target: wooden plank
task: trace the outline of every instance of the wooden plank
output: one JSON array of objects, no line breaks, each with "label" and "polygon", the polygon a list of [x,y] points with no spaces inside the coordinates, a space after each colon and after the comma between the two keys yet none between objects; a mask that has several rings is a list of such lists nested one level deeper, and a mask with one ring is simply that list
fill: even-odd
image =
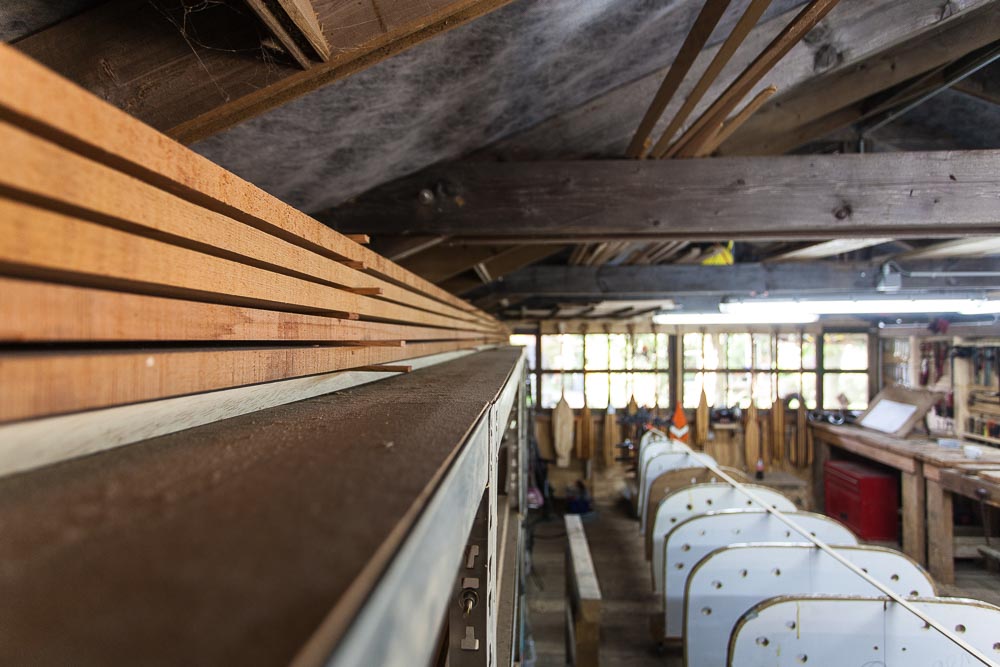
[{"label": "wooden plank", "polygon": [[[943,12],[940,0],[842,0],[810,37],[794,47],[771,71],[753,93],[768,85],[776,85],[782,92],[833,68],[848,65],[927,26],[948,18],[953,12],[994,0],[950,0],[947,11]],[[638,123],[667,71],[662,67],[641,78],[613,89],[581,106],[556,115],[532,128],[512,135],[476,153],[476,158],[514,160],[609,158],[622,155]],[[736,53],[726,71],[711,87],[695,110],[698,114],[722,93],[732,80],[732,75],[748,66],[753,59],[788,23],[798,12],[793,9],[759,24]],[[688,79],[666,111],[667,116],[674,115],[697,82]],[[693,68],[699,71],[706,69],[721,47],[717,45],[704,50]]]},{"label": "wooden plank", "polygon": [[814,78],[792,89],[782,88],[785,92],[766,106],[729,140],[719,148],[722,155],[754,155],[782,153],[860,119],[868,111],[858,103],[884,90],[947,64],[996,40],[997,34],[995,27],[1000,21],[1000,2],[985,2],[942,19],[938,22],[911,35],[899,43],[889,45],[854,62]]},{"label": "wooden plank", "polygon": [[[392,374],[368,372],[354,369],[197,394],[0,425],[0,477],[100,452],[214,422],[386,379]],[[404,360],[414,369],[424,368],[475,353],[477,347]]]},{"label": "wooden plank", "polygon": [[[494,281],[504,277],[513,272],[547,258],[561,251],[564,246],[558,245],[530,245],[511,248],[482,262]],[[482,281],[477,279],[466,279],[461,276],[457,276],[441,283],[442,287],[456,294],[460,294],[482,286]]]},{"label": "wooden plank", "polygon": [[312,66],[312,58],[323,61],[330,60],[330,47],[319,24],[315,10],[309,0],[246,0],[248,5],[278,40],[285,49],[304,70]]},{"label": "wooden plank", "polygon": [[[506,383],[520,355],[508,349],[479,354],[334,396],[314,398],[0,481],[3,571],[0,575],[4,640],[0,645],[0,662],[14,665],[30,654],[35,665],[289,665],[322,665],[440,489],[474,429]],[[226,622],[206,633],[207,618]],[[308,661],[299,652],[307,642],[314,651]],[[441,616],[436,610],[426,622],[432,627]],[[67,628],[56,636],[45,629]]]},{"label": "wooden plank", "polygon": [[0,423],[171,397],[386,363],[410,357],[441,353],[475,346],[476,340],[418,343],[401,348],[379,347],[284,347],[256,348],[116,350],[112,351],[10,352],[0,355]]},{"label": "wooden plank", "polygon": [[[0,172],[0,185],[8,194],[47,208],[62,210],[118,228],[292,276],[340,287],[358,293],[390,294],[397,298],[409,298],[394,287],[309,250],[182,199],[108,167],[84,158],[0,120],[0,141],[7,149],[4,158],[17,164]],[[466,313],[417,298],[410,299],[422,305],[471,322],[474,318]],[[361,299],[358,307],[385,311],[387,303],[374,299]]]},{"label": "wooden plank", "polygon": [[566,582],[566,631],[567,655],[571,657],[570,664],[586,667],[597,667],[600,639],[601,593],[589,547],[581,520],[578,515],[565,515],[564,522],[567,538],[565,576]]},{"label": "wooden plank", "polygon": [[0,277],[0,341],[8,343],[20,342],[265,341],[305,342],[481,339],[484,334],[480,331],[445,329],[343,319],[158,297]]},{"label": "wooden plank", "polygon": [[[182,24],[173,25],[154,5],[117,0],[96,7],[17,42],[18,48],[154,127],[189,144],[354,73],[425,40],[452,29],[506,4],[510,0],[398,0],[391,2],[344,2],[340,0],[313,0],[319,22],[329,28],[327,35],[332,57],[304,71],[263,60],[252,51],[237,53],[207,47],[184,36]],[[209,28],[227,35],[234,30],[232,12],[223,12]],[[244,39],[254,40],[251,27]]]},{"label": "wooden plank", "polygon": [[661,157],[669,147],[675,134],[679,130],[714,83],[740,46],[755,27],[772,0],[751,0],[738,22],[717,52],[699,79],[650,152],[655,157]]},{"label": "wooden plank", "polygon": [[[827,262],[810,264],[788,263],[740,263],[728,266],[683,265],[609,266],[601,267],[567,266],[534,266],[509,274],[503,282],[494,286],[494,294],[511,297],[553,297],[634,299],[639,300],[680,298],[700,295],[769,294],[773,296],[828,291],[862,292],[875,290],[880,269],[880,262]],[[995,267],[989,259],[948,263],[929,261],[904,263],[907,271],[989,271]],[[954,288],[996,288],[998,278],[955,278]],[[913,277],[907,279],[907,290],[934,290],[933,279]]]},{"label": "wooden plank", "polygon": [[808,245],[804,247],[767,257],[767,262],[780,261],[808,261],[825,258],[848,253],[862,249],[891,242],[893,238],[886,237],[882,238],[846,239],[836,239]]},{"label": "wooden plank", "polygon": [[663,156],[692,156],[691,148],[699,146],[705,139],[705,135],[712,135],[717,128],[775,65],[811,30],[832,10],[839,0],[812,0],[708,108],[682,135]]},{"label": "wooden plank", "polygon": [[928,565],[927,525],[939,519],[931,516],[930,507],[930,486],[933,482],[926,482],[922,473],[922,465],[918,465],[914,472],[901,472],[902,534],[902,551],[922,565]]},{"label": "wooden plank", "polygon": [[0,199],[0,272],[9,276],[53,280],[85,286],[110,287],[121,290],[163,296],[176,296],[226,304],[332,314],[357,313],[362,307],[369,315],[415,323],[486,331],[490,328],[476,323],[460,321],[372,299],[214,256],[12,201]]},{"label": "wooden plank", "polygon": [[983,257],[995,255],[1000,255],[1000,236],[992,236],[988,237],[972,237],[942,242],[909,251],[897,256],[896,259],[904,260],[955,257]]},{"label": "wooden plank", "polygon": [[292,25],[288,25],[287,17],[279,5],[272,5],[264,0],[245,0],[247,5],[257,16],[283,48],[286,53],[303,69],[307,69],[313,64],[310,58],[299,43],[302,34]]},{"label": "wooden plank", "polygon": [[704,157],[710,155],[730,136],[746,123],[752,115],[762,107],[777,91],[776,86],[770,86],[761,91],[736,114],[724,122],[715,133],[706,135],[700,142],[691,146],[690,150],[693,157]]},{"label": "wooden plank", "polygon": [[[423,297],[462,311],[470,311],[482,321],[491,321],[488,317],[457,297],[439,288],[356,243],[162,135],[135,119],[70,83],[11,48],[0,43],[0,118],[77,152],[196,203],[330,258],[355,262],[395,285],[402,285],[414,304]],[[390,297],[390,290],[382,285],[384,294]],[[62,104],[52,105],[54,99],[61,100]]]},{"label": "wooden plank", "polygon": [[415,255],[400,261],[401,266],[434,283],[442,283],[472,268],[477,264],[495,257],[505,249],[485,246],[465,247],[441,244]]},{"label": "wooden plank", "polygon": [[943,584],[954,584],[954,547],[952,494],[942,489],[940,483],[928,480],[926,484],[926,514],[928,530],[927,539],[927,566],[934,579]]},{"label": "wooden plank", "polygon": [[[463,162],[440,165],[378,188],[331,213],[345,231],[366,230],[373,233],[397,233],[419,223],[423,232],[497,241],[531,238],[580,242],[580,238],[641,240],[776,239],[959,235],[999,232],[994,194],[1000,183],[1000,151],[899,153],[695,159],[682,162],[616,160],[506,163]],[[441,205],[428,215],[410,194],[426,182],[451,181],[463,189],[464,205]]]},{"label": "wooden plank", "polygon": [[702,50],[730,4],[732,0],[706,0],[701,10],[670,67],[639,126],[626,152],[626,156],[634,158],[642,158],[647,151],[647,141],[655,126],[691,68],[697,56]]}]

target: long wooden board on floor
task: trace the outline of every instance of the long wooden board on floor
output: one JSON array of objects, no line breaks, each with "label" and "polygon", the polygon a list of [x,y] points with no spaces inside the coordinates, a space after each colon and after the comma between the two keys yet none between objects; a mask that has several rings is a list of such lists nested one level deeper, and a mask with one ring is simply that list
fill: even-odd
[{"label": "long wooden board on floor", "polygon": [[472,322],[461,321],[351,293],[163,242],[14,201],[0,199],[0,274],[92,285],[167,296],[179,296],[238,305],[285,309],[316,313],[356,314],[363,311],[371,317],[442,327],[489,331],[495,328]]},{"label": "long wooden board on floor", "polygon": [[89,158],[105,164],[209,209],[219,212],[281,238],[334,259],[358,262],[371,272],[417,293],[473,314],[483,322],[495,322],[466,302],[395,264],[261,190],[69,82],[10,47],[0,44],[0,117]]},{"label": "long wooden board on floor", "polygon": [[447,329],[355,320],[224,305],[0,277],[0,343],[27,342],[257,341],[314,342],[360,341],[479,340],[485,335],[482,331]]},{"label": "long wooden board on floor", "polygon": [[403,347],[314,346],[242,348],[113,350],[108,352],[97,350],[54,352],[9,352],[0,354],[0,422],[18,420],[151,400],[367,366],[472,347],[481,341],[456,341],[417,343]]}]

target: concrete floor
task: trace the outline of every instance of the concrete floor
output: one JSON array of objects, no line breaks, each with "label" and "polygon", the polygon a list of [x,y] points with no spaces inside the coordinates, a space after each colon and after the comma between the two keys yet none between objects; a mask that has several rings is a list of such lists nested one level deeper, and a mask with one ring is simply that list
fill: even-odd
[{"label": "concrete floor", "polygon": [[[636,520],[630,517],[627,505],[623,502],[598,504],[596,515],[586,519],[584,524],[603,597],[600,658],[601,667],[681,667],[682,660],[679,648],[668,649],[666,654],[658,654],[649,631],[649,618],[658,608],[656,596],[651,592],[649,567],[642,554],[642,541]],[[565,621],[564,594],[564,564],[566,544],[562,519],[556,516],[553,520],[539,523],[536,528],[533,554],[534,572],[528,583],[528,600],[529,620],[535,641],[536,667],[565,667],[564,628]],[[973,598],[1000,605],[1000,575],[987,571],[974,561],[957,561],[956,566],[956,585],[939,587],[942,595]]]},{"label": "concrete floor", "polygon": [[[643,545],[637,522],[628,515],[627,504],[597,504],[597,515],[584,523],[603,597],[600,660],[601,666],[658,667],[679,667],[682,663],[679,652],[670,652],[665,656],[657,653],[649,629],[649,618],[658,608],[656,596],[652,593],[649,567],[643,556]],[[534,561],[535,574],[528,582],[529,619],[534,633],[537,659],[536,667],[565,667],[564,630],[564,563],[566,546],[562,520],[539,524],[535,530]]]}]

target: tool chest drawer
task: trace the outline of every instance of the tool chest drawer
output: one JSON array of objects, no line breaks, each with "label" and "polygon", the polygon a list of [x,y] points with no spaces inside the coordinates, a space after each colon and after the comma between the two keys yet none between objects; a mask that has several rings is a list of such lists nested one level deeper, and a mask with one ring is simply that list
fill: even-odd
[{"label": "tool chest drawer", "polygon": [[896,540],[898,535],[898,515],[899,501],[898,482],[895,476],[871,466],[847,461],[826,461],[824,467],[825,514],[842,522],[863,540],[887,541]]}]

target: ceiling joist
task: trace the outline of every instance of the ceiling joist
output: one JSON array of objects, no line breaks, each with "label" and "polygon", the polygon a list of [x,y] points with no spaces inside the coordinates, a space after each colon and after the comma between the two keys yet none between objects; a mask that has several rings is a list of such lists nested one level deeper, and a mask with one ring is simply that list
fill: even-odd
[{"label": "ceiling joist", "polygon": [[[256,30],[225,3],[209,3],[195,12],[176,0],[112,0],[15,43],[23,52],[152,126],[185,143],[197,141],[367,67],[412,46],[508,3],[511,0],[395,0],[391,2],[345,2],[341,0],[312,0],[317,19],[329,44],[330,58],[303,70],[292,62],[278,63],[261,48]],[[193,27],[203,24],[197,33]]]},{"label": "ceiling joist", "polygon": [[[1000,189],[1000,151],[901,153],[632,161],[620,160],[513,163],[463,162],[440,165],[373,190],[355,201],[319,217],[344,232],[438,234],[483,241],[510,243],[537,241],[577,243],[607,240],[817,240],[841,238],[942,238],[1000,233],[1000,216],[996,194]],[[426,204],[418,197],[421,190],[443,184],[458,195]]]}]

